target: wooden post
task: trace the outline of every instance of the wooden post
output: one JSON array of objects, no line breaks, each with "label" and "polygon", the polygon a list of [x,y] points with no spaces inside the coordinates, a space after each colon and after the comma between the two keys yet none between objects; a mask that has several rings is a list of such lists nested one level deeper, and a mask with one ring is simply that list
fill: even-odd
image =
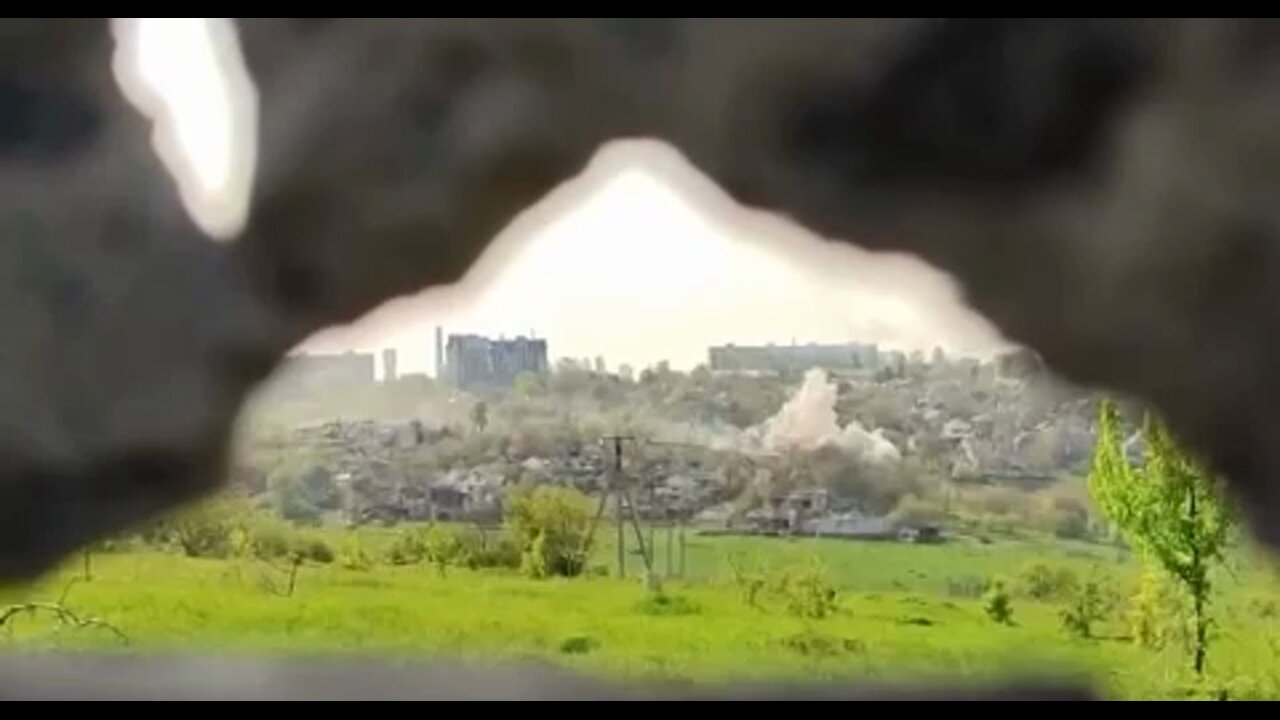
[{"label": "wooden post", "polygon": [[656,503],[656,483],[650,480],[649,485],[649,499],[650,503],[649,508],[650,517],[648,519],[649,524],[648,529],[648,546],[651,553],[656,557],[656,547],[655,542],[654,527]]},{"label": "wooden post", "polygon": [[619,578],[625,577],[625,540],[623,510],[621,493],[615,492],[614,495],[615,505],[617,560],[617,574]]},{"label": "wooden post", "polygon": [[[625,541],[623,497],[624,489],[622,484],[623,478],[623,441],[634,439],[629,436],[614,435],[601,438],[612,442],[614,451],[614,465],[608,481],[608,487],[607,492],[613,494],[615,499],[615,513],[617,544],[617,572],[619,577],[625,577]],[[643,538],[639,539],[643,550]]]},{"label": "wooden post", "polygon": [[625,488],[621,487],[619,491],[623,498],[625,498],[631,516],[632,524],[646,570],[651,575],[653,571],[653,564],[650,550],[646,548],[645,541],[639,521],[639,516],[635,506],[634,502]]},{"label": "wooden post", "polygon": [[601,494],[597,509],[590,526],[582,547],[581,552],[584,564],[589,564],[591,554],[596,533],[601,520],[605,512],[609,494],[606,489]]},{"label": "wooden post", "polygon": [[668,578],[672,577],[673,569],[673,539],[674,521],[668,516],[666,523],[666,542],[665,555],[666,575]]},{"label": "wooden post", "polygon": [[679,577],[683,579],[686,575],[686,542],[685,523],[682,517],[680,522],[679,535]]}]

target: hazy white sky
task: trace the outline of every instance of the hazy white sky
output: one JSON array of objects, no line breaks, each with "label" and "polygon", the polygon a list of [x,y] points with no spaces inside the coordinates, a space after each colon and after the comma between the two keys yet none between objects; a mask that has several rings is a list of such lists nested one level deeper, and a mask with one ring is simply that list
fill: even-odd
[{"label": "hazy white sky", "polygon": [[[496,248],[462,284],[392,301],[355,324],[322,332],[303,345],[308,352],[398,347],[403,372],[430,370],[434,328],[509,335],[533,332],[548,339],[552,356],[605,357],[611,366],[624,361],[640,367],[666,358],[679,368],[705,361],[707,344],[858,340],[909,349],[944,348],[983,356],[1005,345],[995,329],[963,305],[947,276],[908,256],[868,253],[848,245],[830,243],[779,217],[740,209],[671,149],[657,143],[630,142],[608,146],[572,187],[552,195],[555,218],[532,229],[517,222],[495,240]],[[212,236],[232,237],[243,223],[252,171],[255,102],[235,53],[214,53],[234,39],[227,24],[188,19],[146,19],[117,25],[123,86],[132,99],[160,121],[155,145],[177,176],[190,211]],[[129,81],[128,61],[135,60],[142,84]]]}]

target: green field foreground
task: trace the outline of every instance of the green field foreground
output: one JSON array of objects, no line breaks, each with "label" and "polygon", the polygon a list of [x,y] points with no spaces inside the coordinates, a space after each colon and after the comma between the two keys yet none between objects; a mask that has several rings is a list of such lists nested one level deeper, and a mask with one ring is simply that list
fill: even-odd
[{"label": "green field foreground", "polygon": [[[193,559],[154,552],[97,554],[92,557],[92,580],[71,582],[83,572],[79,557],[33,586],[0,592],[0,603],[59,599],[81,616],[99,617],[127,635],[128,644],[100,627],[72,628],[42,614],[15,616],[0,632],[0,641],[10,649],[89,648],[123,651],[217,651],[308,654],[341,652],[486,661],[546,662],[608,677],[699,682],[734,678],[894,680],[932,678],[986,679],[1049,672],[1084,673],[1110,696],[1124,698],[1216,697],[1280,699],[1280,634],[1276,625],[1280,593],[1260,562],[1240,562],[1219,577],[1213,610],[1218,621],[1207,679],[1196,682],[1180,646],[1153,652],[1128,642],[1122,607],[1087,640],[1071,637],[1060,627],[1059,605],[1014,594],[1014,626],[998,625],[988,618],[971,588],[995,574],[1013,578],[1033,562],[1069,568],[1082,578],[1096,577],[1124,596],[1136,585],[1138,566],[1110,547],[1052,541],[958,542],[938,546],[756,538],[690,537],[686,579],[664,581],[663,601],[656,601],[637,577],[619,579],[598,574],[613,561],[614,548],[606,541],[596,549],[594,574],[571,580],[529,580],[513,572],[449,570],[443,577],[430,565],[347,570],[335,565],[302,567],[293,596],[277,595],[288,574],[258,561]],[[764,568],[809,561],[820,557],[839,592],[837,612],[823,619],[802,619],[777,606],[749,607],[731,571],[729,557]],[[638,572],[641,558],[630,555],[627,570]],[[659,535],[658,566],[664,568],[665,549]],[[365,536],[371,548],[385,538]]]}]

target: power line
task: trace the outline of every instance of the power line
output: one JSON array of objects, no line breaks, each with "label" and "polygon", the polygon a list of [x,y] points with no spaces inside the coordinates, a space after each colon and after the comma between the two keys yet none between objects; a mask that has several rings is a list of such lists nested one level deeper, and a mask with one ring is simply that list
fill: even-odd
[{"label": "power line", "polygon": [[624,471],[624,447],[627,442],[636,442],[637,438],[629,435],[608,435],[601,438],[603,443],[612,444],[614,457],[613,465],[607,476],[598,507],[588,534],[587,547],[591,545],[598,525],[605,511],[610,497],[614,499],[616,531],[617,559],[617,572],[619,577],[625,576],[626,554],[625,526],[629,518],[647,573],[652,575],[653,571],[650,549],[646,545],[639,521],[639,517],[627,486]]}]

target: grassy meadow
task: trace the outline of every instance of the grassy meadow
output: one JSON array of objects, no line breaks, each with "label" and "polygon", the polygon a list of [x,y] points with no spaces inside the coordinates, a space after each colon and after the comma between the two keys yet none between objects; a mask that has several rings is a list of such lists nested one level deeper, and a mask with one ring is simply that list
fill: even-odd
[{"label": "grassy meadow", "polygon": [[[588,573],[580,578],[533,580],[511,571],[376,564],[364,570],[308,563],[299,569],[292,595],[284,596],[289,570],[251,559],[201,559],[143,549],[93,554],[87,582],[80,556],[32,586],[0,590],[0,604],[59,600],[81,617],[97,617],[125,633],[128,643],[98,626],[72,627],[41,612],[16,614],[0,630],[0,642],[12,649],[88,648],[126,652],[167,650],[269,653],[364,653],[477,661],[545,662],[607,677],[699,682],[736,678],[846,678],[892,680],[932,677],[987,679],[1015,673],[1064,672],[1085,674],[1110,696],[1123,698],[1280,697],[1280,596],[1273,576],[1260,561],[1239,559],[1215,578],[1215,641],[1210,651],[1208,677],[1196,682],[1179,642],[1154,651],[1130,642],[1124,602],[1136,590],[1140,567],[1114,547],[1050,540],[965,541],[937,545],[697,536],[688,537],[685,578],[664,580],[661,593],[653,594],[640,579],[641,557],[628,555],[629,578],[611,577],[615,555],[611,533],[603,533]],[[1085,639],[1070,635],[1059,619],[1065,600],[1029,597],[1022,579],[1035,564],[1091,579],[1120,601]],[[767,592],[749,602],[746,575],[767,578],[816,563],[836,592],[834,609],[822,617],[803,617]],[[997,575],[1006,578],[1012,598],[1012,625],[996,624],[983,609],[982,585]],[[374,558],[394,540],[394,530],[324,531],[334,547],[357,542]],[[665,571],[665,535],[658,532],[657,569]]]}]

